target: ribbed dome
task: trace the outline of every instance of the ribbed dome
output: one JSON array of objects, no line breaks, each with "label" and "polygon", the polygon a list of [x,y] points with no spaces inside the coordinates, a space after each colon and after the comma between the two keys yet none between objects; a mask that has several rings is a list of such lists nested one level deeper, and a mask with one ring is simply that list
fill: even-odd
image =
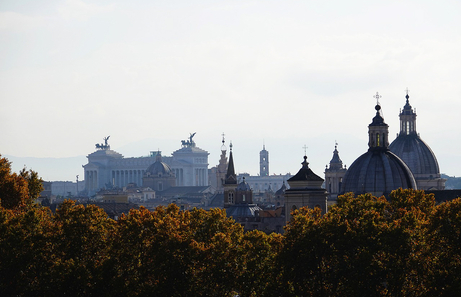
[{"label": "ribbed dome", "polygon": [[166,163],[162,162],[161,155],[159,154],[157,154],[156,159],[156,161],[147,168],[146,173],[148,173],[151,175],[159,176],[168,175],[172,175],[172,171],[170,167]]},{"label": "ribbed dome", "polygon": [[387,196],[391,191],[400,188],[411,188],[416,189],[416,182],[410,170],[400,158],[388,150],[370,150],[362,155],[350,166],[345,175],[342,187],[344,193],[353,192],[357,195],[367,193],[372,193],[379,196],[383,195]]},{"label": "ribbed dome", "polygon": [[407,165],[415,176],[422,174],[428,176],[432,174],[434,178],[439,176],[440,173],[438,163],[434,153],[426,143],[416,134],[405,135],[401,134],[395,139],[389,147],[391,151],[402,159]]}]

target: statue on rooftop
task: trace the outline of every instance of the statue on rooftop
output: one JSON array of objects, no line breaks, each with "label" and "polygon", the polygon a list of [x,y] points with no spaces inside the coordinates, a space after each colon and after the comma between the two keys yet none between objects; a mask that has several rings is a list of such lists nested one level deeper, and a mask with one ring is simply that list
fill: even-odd
[{"label": "statue on rooftop", "polygon": [[190,133],[190,135],[189,140],[185,141],[187,140],[181,140],[182,146],[185,147],[195,147],[195,142],[193,140],[194,135],[195,137],[196,132],[192,133]]},{"label": "statue on rooftop", "polygon": [[104,150],[108,150],[110,149],[110,145],[108,143],[108,139],[111,137],[109,136],[103,138],[104,142],[104,145],[103,143],[99,144],[95,144],[95,146],[97,149]]}]

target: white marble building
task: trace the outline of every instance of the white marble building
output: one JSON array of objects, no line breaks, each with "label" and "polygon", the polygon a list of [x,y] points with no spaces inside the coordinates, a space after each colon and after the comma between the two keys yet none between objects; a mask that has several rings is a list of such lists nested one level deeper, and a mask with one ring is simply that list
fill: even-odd
[{"label": "white marble building", "polygon": [[[88,163],[83,166],[85,177],[85,188],[90,195],[103,188],[116,187],[121,188],[125,187],[130,183],[135,183],[140,187],[142,184],[142,179],[148,167],[156,161],[156,155],[161,152],[151,152],[149,156],[145,157],[136,157],[126,158],[121,154],[115,151],[111,150],[107,142],[109,137],[105,137],[105,144],[96,144],[96,151],[88,155]],[[208,152],[197,147],[192,139],[195,133],[193,133],[186,142],[183,139],[181,148],[172,153],[172,156],[162,156],[162,161],[169,165],[174,172],[176,177],[176,186],[208,186]]]}]

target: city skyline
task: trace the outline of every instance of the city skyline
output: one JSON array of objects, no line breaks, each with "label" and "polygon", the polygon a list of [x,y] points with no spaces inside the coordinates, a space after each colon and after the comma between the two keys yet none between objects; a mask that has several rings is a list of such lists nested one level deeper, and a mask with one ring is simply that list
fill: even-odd
[{"label": "city skyline", "polygon": [[[110,147],[126,157],[144,156],[157,149],[167,156],[181,147],[179,142],[195,132],[197,146],[209,152],[209,168],[218,164],[222,133],[226,133],[226,145],[233,141],[236,172],[259,173],[259,153],[264,143],[269,153],[269,174],[296,173],[300,168],[306,144],[308,161],[314,172],[321,176],[332,155],[336,141],[344,164],[348,166],[367,150],[368,126],[374,114],[375,92],[382,94],[380,101],[392,142],[399,131],[399,111],[405,104],[405,89],[409,88],[410,102],[417,112],[417,131],[437,156],[441,173],[459,176],[461,138],[457,123],[461,102],[457,98],[459,93],[461,36],[458,31],[461,23],[457,16],[461,5],[454,1],[433,2],[429,1],[378,1],[371,3],[365,1],[285,2],[248,1],[199,2],[139,1],[132,2],[114,1],[1,1],[0,6],[0,98],[1,154],[18,157],[55,158],[83,157],[95,151],[94,145],[110,134]],[[35,170],[47,180],[54,180],[52,168],[13,163],[13,169],[27,167]],[[82,173],[85,162],[58,180],[75,180],[75,175]]]}]

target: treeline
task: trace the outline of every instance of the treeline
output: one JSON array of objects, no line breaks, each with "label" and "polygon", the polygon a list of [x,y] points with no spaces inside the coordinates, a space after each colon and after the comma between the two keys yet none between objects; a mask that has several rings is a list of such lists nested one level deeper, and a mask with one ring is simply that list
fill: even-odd
[{"label": "treeline", "polygon": [[37,175],[31,171],[23,171],[21,176],[10,172],[8,162],[0,162],[0,292],[2,296],[236,296],[377,296],[458,296],[461,288],[461,199],[437,205],[433,196],[420,191],[406,190],[393,191],[388,200],[367,195],[355,197],[349,194],[339,198],[336,206],[330,208],[325,216],[317,209],[302,209],[294,212],[284,235],[268,234],[258,231],[246,232],[220,209],[181,211],[174,204],[151,211],[146,209],[132,210],[117,221],[108,218],[102,209],[92,206],[85,207],[66,200],[53,215],[48,209],[29,202],[35,197]]}]

